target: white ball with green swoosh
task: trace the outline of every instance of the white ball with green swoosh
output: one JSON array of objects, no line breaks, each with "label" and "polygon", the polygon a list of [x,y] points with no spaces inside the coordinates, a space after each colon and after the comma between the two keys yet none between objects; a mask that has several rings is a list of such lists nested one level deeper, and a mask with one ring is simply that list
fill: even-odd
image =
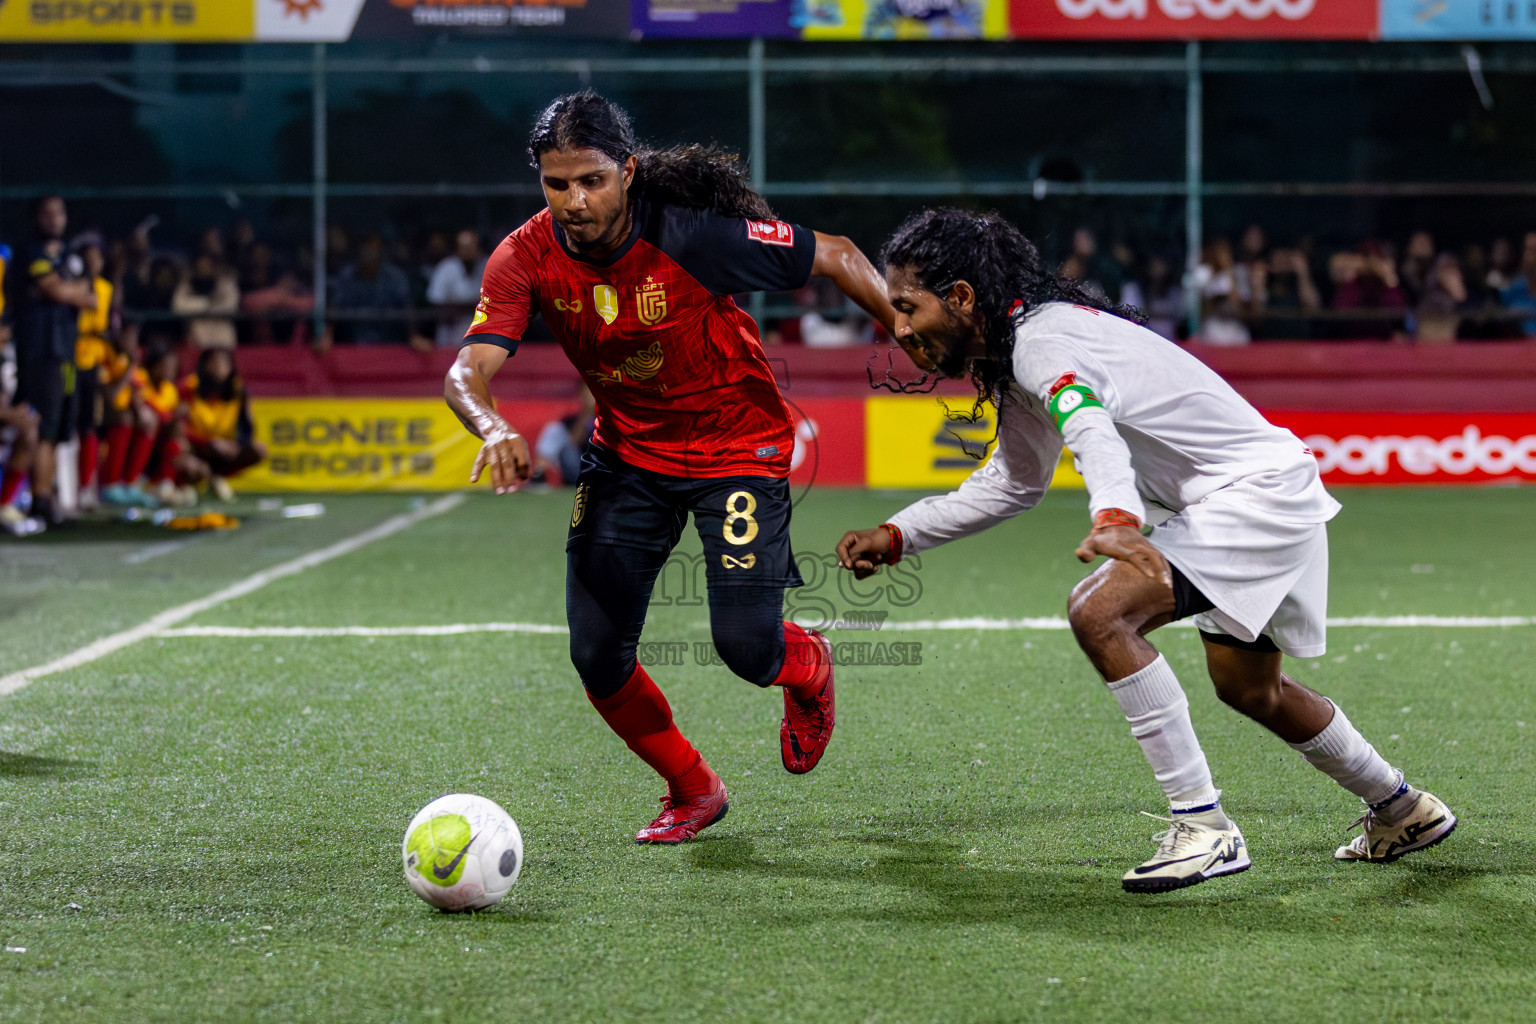
[{"label": "white ball with green swoosh", "polygon": [[516,881],[523,863],[522,839],[516,822],[496,802],[474,794],[449,794],[431,802],[414,816],[401,843],[405,877],[414,892],[424,901],[444,911],[484,910],[500,900]]}]

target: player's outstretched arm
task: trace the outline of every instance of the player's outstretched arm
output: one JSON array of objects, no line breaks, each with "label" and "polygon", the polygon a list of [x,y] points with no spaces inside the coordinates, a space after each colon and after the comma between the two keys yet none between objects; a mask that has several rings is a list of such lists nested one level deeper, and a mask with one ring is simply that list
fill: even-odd
[{"label": "player's outstretched arm", "polygon": [[840,290],[874,318],[881,323],[888,333],[893,333],[895,313],[889,302],[884,279],[863,252],[848,238],[815,232],[816,246],[811,275],[825,277],[833,281]]},{"label": "player's outstretched arm", "polygon": [[887,559],[893,544],[891,532],[884,526],[869,529],[848,531],[837,545],[836,552],[841,568],[854,572],[856,579],[864,579],[874,574]]},{"label": "player's outstretched arm", "polygon": [[473,343],[463,346],[445,379],[445,399],[465,427],[483,441],[470,475],[470,483],[478,482],[483,472],[489,468],[493,488],[497,494],[512,493],[528,480],[532,472],[528,442],[496,412],[488,382],[506,361],[511,353],[505,348],[495,344]]}]

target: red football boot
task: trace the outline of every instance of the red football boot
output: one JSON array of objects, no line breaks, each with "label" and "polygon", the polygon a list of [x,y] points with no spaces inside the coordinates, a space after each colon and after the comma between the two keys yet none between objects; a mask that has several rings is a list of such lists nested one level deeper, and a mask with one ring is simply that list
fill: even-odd
[{"label": "red football boot", "polygon": [[701,830],[722,820],[728,812],[728,796],[723,783],[717,777],[714,791],[679,803],[669,794],[660,798],[664,810],[652,823],[638,832],[634,841],[639,844],[677,844],[694,838]]},{"label": "red football boot", "polygon": [[804,701],[797,699],[790,687],[782,687],[784,693],[785,715],[781,722],[781,755],[785,769],[794,774],[804,774],[816,767],[830,741],[835,721],[835,696],[830,642],[816,630],[806,630],[810,637],[821,646],[825,659],[825,681],[814,697]]}]

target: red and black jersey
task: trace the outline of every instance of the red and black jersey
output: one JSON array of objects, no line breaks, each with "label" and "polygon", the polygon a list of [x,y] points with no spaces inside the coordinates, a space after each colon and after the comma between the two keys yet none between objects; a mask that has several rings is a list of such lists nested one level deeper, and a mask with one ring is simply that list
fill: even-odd
[{"label": "red and black jersey", "polygon": [[788,223],[724,217],[711,211],[640,202],[634,209],[636,226],[625,246],[604,259],[588,259],[572,253],[547,208],[503,240],[490,258],[483,280],[481,300],[465,341],[500,344],[514,350],[534,312],[540,313],[592,390],[598,405],[594,439],[634,466],[673,476],[712,478],[742,474],[781,477],[788,474],[793,445],[792,421],[764,354],[755,323],[730,297],[736,292],[796,290],[808,280],[816,252],[814,232]]}]

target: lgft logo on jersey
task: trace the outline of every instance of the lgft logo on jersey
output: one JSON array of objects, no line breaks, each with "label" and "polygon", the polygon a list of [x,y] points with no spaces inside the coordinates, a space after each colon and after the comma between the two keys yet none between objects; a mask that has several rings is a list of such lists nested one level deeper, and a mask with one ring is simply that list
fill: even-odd
[{"label": "lgft logo on jersey", "polygon": [[[1158,9],[1168,18],[1182,20],[1198,17],[1221,21],[1237,13],[1248,20],[1259,20],[1274,15],[1292,21],[1304,19],[1312,13],[1317,0],[1155,0]],[[1084,19],[1097,15],[1116,20],[1128,18],[1147,19],[1152,0],[1056,0],[1057,9],[1068,18]]]}]

